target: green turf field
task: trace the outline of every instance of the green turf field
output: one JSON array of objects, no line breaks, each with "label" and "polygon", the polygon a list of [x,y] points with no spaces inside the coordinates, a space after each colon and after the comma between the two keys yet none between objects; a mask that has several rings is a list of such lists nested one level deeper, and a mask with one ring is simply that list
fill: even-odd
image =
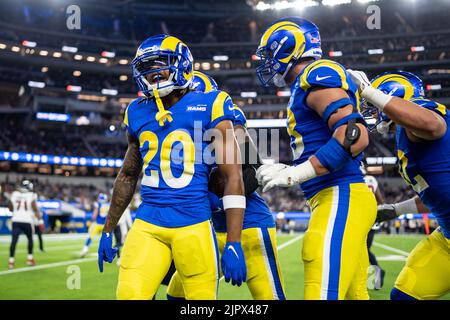
[{"label": "green turf field", "polygon": [[[16,268],[12,270],[7,269],[9,250],[9,237],[0,238],[0,299],[114,299],[118,272],[116,264],[106,265],[104,274],[99,274],[96,257],[97,241],[91,247],[91,254],[81,260],[78,255],[84,243],[84,238],[56,237],[46,236],[45,241],[46,253],[35,252],[35,258],[37,263],[36,267],[27,267],[25,263],[26,255],[26,238],[22,236],[17,247],[16,260]],[[386,271],[386,275],[384,288],[378,291],[370,290],[371,299],[388,299],[390,290],[397,276],[404,264],[405,257],[424,236],[418,235],[380,235],[376,235],[372,251],[376,254],[380,264]],[[285,284],[287,298],[291,300],[303,299],[303,266],[300,256],[303,234],[294,235],[279,235],[278,240],[279,253]],[[221,281],[219,287],[219,299],[251,299],[251,295],[245,285],[239,288]],[[157,299],[165,299],[165,287],[161,287],[157,295]],[[80,288],[76,289],[77,282],[73,280],[78,271],[80,275]],[[450,299],[449,293],[442,299]]]}]

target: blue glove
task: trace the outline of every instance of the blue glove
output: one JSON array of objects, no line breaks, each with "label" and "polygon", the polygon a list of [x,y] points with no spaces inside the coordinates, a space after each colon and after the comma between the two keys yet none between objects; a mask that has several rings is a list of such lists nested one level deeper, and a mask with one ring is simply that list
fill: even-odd
[{"label": "blue glove", "polygon": [[112,245],[112,234],[103,232],[100,241],[98,251],[98,263],[100,272],[103,272],[103,260],[111,264],[114,259],[114,258],[118,251],[118,248],[113,248]]},{"label": "blue glove", "polygon": [[245,283],[247,275],[247,272],[243,250],[240,242],[227,242],[223,250],[221,260],[221,265],[223,274],[226,282],[232,281],[232,285],[240,286],[244,280]]}]

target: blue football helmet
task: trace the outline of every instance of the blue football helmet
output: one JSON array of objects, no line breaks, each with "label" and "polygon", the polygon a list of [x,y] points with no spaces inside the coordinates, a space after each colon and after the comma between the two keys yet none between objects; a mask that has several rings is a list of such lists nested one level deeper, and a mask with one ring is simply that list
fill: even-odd
[{"label": "blue football helmet", "polygon": [[98,196],[98,197],[97,201],[101,203],[106,203],[108,200],[108,196],[104,193],[100,193]]},{"label": "blue football helmet", "polygon": [[320,34],[317,26],[308,20],[294,17],[287,17],[279,20],[273,23],[263,34],[258,48],[256,54],[261,60],[261,64],[256,70],[257,75],[262,85],[266,87],[272,85],[282,87],[286,85],[284,78],[291,68],[299,59],[306,58],[320,59],[322,55]]},{"label": "blue football helmet", "polygon": [[[193,77],[193,57],[187,45],[175,37],[166,35],[156,35],[149,38],[142,42],[137,51],[136,55],[131,64],[133,72],[133,76],[140,90],[148,97],[154,97],[155,88],[161,98],[169,94],[175,89],[183,89],[189,86]],[[160,80],[160,71],[170,70],[168,79]],[[146,78],[153,73],[154,77],[151,84]]]},{"label": "blue football helmet", "polygon": [[[386,94],[398,97],[407,100],[418,97],[424,97],[424,90],[422,80],[412,73],[404,71],[395,71],[393,72],[386,72],[379,75],[370,81],[374,88],[380,90]],[[377,120],[375,124],[377,131],[382,134],[387,133],[392,122],[390,118],[384,113],[375,108],[368,107],[366,103],[366,107],[364,113],[369,114],[376,115]]]},{"label": "blue football helmet", "polygon": [[204,92],[206,93],[211,91],[215,91],[219,90],[217,84],[214,79],[210,76],[202,72],[198,71],[194,71],[193,74],[194,76],[191,85],[191,89],[198,91]]}]

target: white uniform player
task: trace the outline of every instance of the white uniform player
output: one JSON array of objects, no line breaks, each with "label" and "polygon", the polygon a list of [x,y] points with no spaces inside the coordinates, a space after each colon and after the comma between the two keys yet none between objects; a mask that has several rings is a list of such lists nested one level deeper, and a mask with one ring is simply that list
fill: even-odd
[{"label": "white uniform player", "polygon": [[33,256],[33,226],[35,217],[40,219],[40,214],[37,205],[37,194],[33,192],[33,185],[29,180],[24,180],[19,188],[11,194],[8,207],[12,213],[12,240],[10,248],[10,254],[8,267],[13,269],[15,261],[14,259],[16,246],[20,234],[23,233],[27,236],[28,242],[28,250],[27,265],[36,265]]}]

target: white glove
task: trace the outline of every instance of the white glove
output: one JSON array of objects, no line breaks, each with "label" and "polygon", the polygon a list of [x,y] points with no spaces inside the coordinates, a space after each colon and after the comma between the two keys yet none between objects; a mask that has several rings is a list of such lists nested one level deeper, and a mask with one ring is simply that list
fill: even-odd
[{"label": "white glove", "polygon": [[352,79],[356,84],[358,86],[358,90],[360,93],[362,97],[364,95],[362,94],[366,88],[371,86],[371,82],[369,80],[367,76],[364,72],[355,70],[347,69],[347,71],[350,75]]},{"label": "white glove", "polygon": [[295,185],[300,184],[317,176],[315,170],[310,161],[307,161],[297,166],[287,166],[283,169],[276,171],[269,168],[260,172],[261,183],[263,186],[263,193],[277,186],[284,187],[290,187]]},{"label": "white glove", "polygon": [[290,166],[287,166],[289,165],[278,163],[274,164],[267,164],[260,166],[256,172],[256,178],[258,181],[259,185],[263,185],[263,177],[270,175],[271,176],[275,175],[280,171]]},{"label": "white glove", "polygon": [[366,99],[369,102],[375,106],[382,112],[385,106],[392,98],[392,96],[388,95],[377,89],[373,88],[367,76],[364,72],[355,70],[347,69],[347,71],[350,75],[352,79],[358,87],[358,91],[361,97]]}]

